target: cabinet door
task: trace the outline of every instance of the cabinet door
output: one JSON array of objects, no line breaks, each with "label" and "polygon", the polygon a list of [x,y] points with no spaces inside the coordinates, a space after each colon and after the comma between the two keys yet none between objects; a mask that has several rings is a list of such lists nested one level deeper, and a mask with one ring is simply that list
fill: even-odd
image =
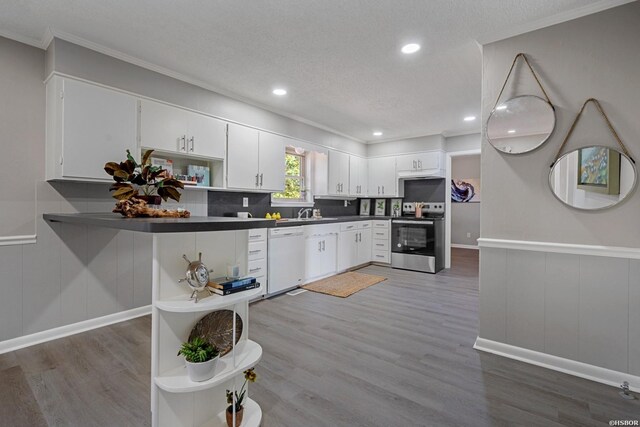
[{"label": "cabinet door", "polygon": [[284,191],[285,181],[285,138],[270,133],[260,132],[259,141],[259,189],[273,191]]},{"label": "cabinet door", "polygon": [[365,197],[369,195],[368,186],[368,163],[366,159],[362,158],[360,160],[360,167],[358,172],[359,176],[358,181],[360,186],[360,190],[358,196],[361,197]]},{"label": "cabinet door", "polygon": [[349,231],[342,231],[339,236],[338,243],[338,270],[341,271],[348,269],[356,265],[357,259],[357,247],[358,243],[356,241],[358,230],[351,230]]},{"label": "cabinet door", "polygon": [[349,195],[349,154],[331,150],[329,151],[328,184],[328,193],[331,195]]},{"label": "cabinet door", "polygon": [[405,155],[401,155],[396,157],[396,163],[397,171],[414,171],[419,169],[418,164],[419,166],[418,159],[418,155],[414,154],[409,154]]},{"label": "cabinet door", "polygon": [[104,172],[104,164],[110,161],[120,161],[126,157],[125,149],[129,149],[135,157],[137,153],[137,101],[134,97],[115,91],[65,78],[63,85],[63,123],[62,146],[62,176],[69,178],[84,178],[111,181],[111,177]]},{"label": "cabinet door", "polygon": [[[385,180],[385,175],[389,174],[389,158],[381,157],[379,158],[375,158],[369,159],[369,168],[368,172],[369,178],[369,187],[368,192],[371,197],[382,196],[383,194],[383,186],[388,185]],[[394,165],[394,175],[395,173],[395,163]],[[387,188],[384,189],[388,192]]]},{"label": "cabinet door", "polygon": [[227,159],[227,186],[231,188],[255,190],[259,188],[259,163],[258,159],[259,137],[259,133],[257,130],[243,126],[229,123],[228,128]]},{"label": "cabinet door", "polygon": [[417,164],[417,169],[421,170],[438,169],[440,168],[440,152],[429,152],[427,153],[421,153],[414,156],[415,160]]},{"label": "cabinet door", "polygon": [[333,274],[337,271],[337,234],[325,235],[327,236],[322,237],[322,267],[322,275],[327,276]]},{"label": "cabinet door", "polygon": [[360,177],[361,159],[358,157],[349,155],[349,195],[356,197],[360,196]]},{"label": "cabinet door", "polygon": [[370,262],[372,255],[372,229],[370,228],[358,230],[359,235],[357,261],[358,265]]},{"label": "cabinet door", "polygon": [[188,122],[188,129],[187,140],[189,153],[213,158],[224,159],[226,148],[226,139],[227,123],[223,121],[204,115],[196,113],[189,113]]},{"label": "cabinet door", "polygon": [[396,174],[396,170],[395,157],[386,157],[381,159],[380,168],[378,172],[379,176],[379,181],[381,188],[381,195],[389,197],[397,195],[397,191],[398,181]]},{"label": "cabinet door", "polygon": [[141,100],[140,119],[140,139],[142,147],[154,149],[169,152],[187,152],[187,133],[189,112],[185,110],[157,102],[145,100]]},{"label": "cabinet door", "polygon": [[312,279],[322,276],[323,272],[322,253],[322,241],[325,237],[313,236],[305,239],[305,269],[306,273],[305,282]]}]

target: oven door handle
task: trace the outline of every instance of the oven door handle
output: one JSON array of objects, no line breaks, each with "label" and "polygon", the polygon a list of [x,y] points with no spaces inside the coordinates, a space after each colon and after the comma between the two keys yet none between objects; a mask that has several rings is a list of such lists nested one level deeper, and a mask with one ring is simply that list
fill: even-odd
[{"label": "oven door handle", "polygon": [[427,225],[433,225],[433,221],[420,221],[402,220],[394,220],[393,219],[392,224],[407,224],[418,225],[422,224]]}]

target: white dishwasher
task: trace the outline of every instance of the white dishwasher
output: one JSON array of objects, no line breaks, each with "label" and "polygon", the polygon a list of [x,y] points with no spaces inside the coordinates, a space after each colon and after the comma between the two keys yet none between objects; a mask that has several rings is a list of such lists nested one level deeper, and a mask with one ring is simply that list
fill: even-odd
[{"label": "white dishwasher", "polygon": [[305,239],[302,225],[293,227],[273,228],[269,229],[268,248],[268,287],[267,291],[270,296],[296,287],[303,284],[305,275]]}]

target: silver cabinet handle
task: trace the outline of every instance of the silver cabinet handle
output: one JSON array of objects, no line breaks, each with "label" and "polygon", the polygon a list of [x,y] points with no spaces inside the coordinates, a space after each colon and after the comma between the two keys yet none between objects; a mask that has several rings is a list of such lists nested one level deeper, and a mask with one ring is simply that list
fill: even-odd
[{"label": "silver cabinet handle", "polygon": [[415,169],[417,168],[417,164],[416,160],[413,160],[413,168]]},{"label": "silver cabinet handle", "polygon": [[384,195],[385,194],[384,190],[384,186],[382,186],[382,194]]},{"label": "silver cabinet handle", "polygon": [[325,251],[326,249],[326,244],[325,246],[326,241],[324,239],[322,242],[322,251]]},{"label": "silver cabinet handle", "polygon": [[418,168],[421,169],[422,169],[422,164],[421,160],[418,160]]},{"label": "silver cabinet handle", "polygon": [[263,173],[260,173],[260,187],[264,186],[263,185]]},{"label": "silver cabinet handle", "polygon": [[378,186],[378,194],[380,194],[380,186]]},{"label": "silver cabinet handle", "polygon": [[262,252],[262,250],[253,250],[249,251],[249,254],[256,254]]},{"label": "silver cabinet handle", "polygon": [[193,152],[194,150],[194,136],[192,136],[189,140],[191,144],[191,145],[189,149],[189,151]]},{"label": "silver cabinet handle", "polygon": [[251,273],[259,271],[263,268],[259,267],[258,267],[256,268],[250,269],[249,272]]},{"label": "silver cabinet handle", "polygon": [[339,193],[339,184],[340,183],[336,184],[336,192]]},{"label": "silver cabinet handle", "polygon": [[384,244],[377,243],[376,246],[384,246]]},{"label": "silver cabinet handle", "polygon": [[256,179],[255,186],[258,187],[259,185],[259,174],[256,174]]},{"label": "silver cabinet handle", "polygon": [[320,241],[318,241],[318,251],[320,252],[322,249],[322,242]]},{"label": "silver cabinet handle", "polygon": [[355,241],[357,244],[358,240],[358,236],[356,232],[355,237]]},{"label": "silver cabinet handle", "polygon": [[181,150],[186,152],[186,135],[184,135],[180,138],[181,144]]}]

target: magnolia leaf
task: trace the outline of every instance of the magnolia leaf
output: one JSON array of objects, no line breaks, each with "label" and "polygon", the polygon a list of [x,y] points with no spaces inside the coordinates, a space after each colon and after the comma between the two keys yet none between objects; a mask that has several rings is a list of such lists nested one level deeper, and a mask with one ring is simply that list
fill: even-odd
[{"label": "magnolia leaf", "polygon": [[136,161],[131,154],[129,149],[126,150],[127,157],[127,161],[129,161],[133,163],[135,168],[135,165],[137,165]]},{"label": "magnolia leaf", "polygon": [[131,183],[142,186],[147,184],[147,181],[142,174],[134,174],[133,176],[130,180]]},{"label": "magnolia leaf", "polygon": [[154,150],[147,150],[143,155],[142,159],[141,166],[147,165],[147,163],[150,157]]},{"label": "magnolia leaf", "polygon": [[168,178],[162,181],[161,180],[160,186],[163,187],[167,186],[180,188],[184,188],[184,184],[178,180],[173,178]]},{"label": "magnolia leaf", "polygon": [[159,187],[157,191],[159,196],[161,196],[164,201],[166,201],[170,198],[178,202],[179,202],[181,195],[179,191],[172,187]]},{"label": "magnolia leaf", "polygon": [[114,178],[118,178],[121,180],[128,180],[129,176],[129,173],[126,171],[121,169],[114,171]]},{"label": "magnolia leaf", "polygon": [[132,184],[116,182],[118,183],[116,183],[112,184],[108,191],[113,191],[118,189],[121,188],[126,188],[124,187],[133,188],[131,185]]},{"label": "magnolia leaf", "polygon": [[105,164],[104,168],[105,172],[111,176],[113,176],[115,172],[116,171],[120,169],[120,166],[115,162],[109,162]]},{"label": "magnolia leaf", "polygon": [[124,161],[126,162],[121,162],[120,164],[121,168],[131,174],[135,171],[137,165],[136,165],[135,161],[129,160]]},{"label": "magnolia leaf", "polygon": [[113,193],[112,197],[113,197],[119,200],[124,200],[128,199],[137,194],[137,192],[131,186],[125,187],[127,186],[119,188]]}]

